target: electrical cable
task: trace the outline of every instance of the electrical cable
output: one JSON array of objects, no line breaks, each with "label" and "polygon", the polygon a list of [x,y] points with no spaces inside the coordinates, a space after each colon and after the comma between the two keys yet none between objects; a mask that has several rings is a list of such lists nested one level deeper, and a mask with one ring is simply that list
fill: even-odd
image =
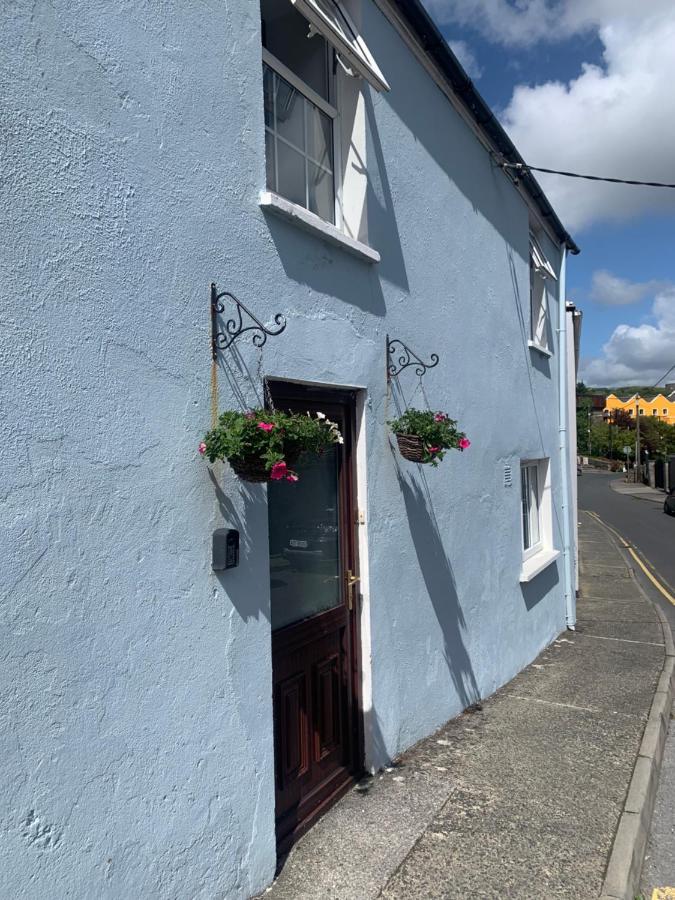
[{"label": "electrical cable", "polygon": [[675,370],[675,363],[674,365],[670,367],[670,369],[651,387],[655,388],[659,386],[661,382],[665,380],[672,371]]},{"label": "electrical cable", "polygon": [[533,171],[593,181],[614,183],[619,184],[675,189],[675,183],[665,183],[623,179],[582,174],[533,166],[520,163],[510,163],[503,161],[500,164],[502,168],[514,169],[522,173]]}]

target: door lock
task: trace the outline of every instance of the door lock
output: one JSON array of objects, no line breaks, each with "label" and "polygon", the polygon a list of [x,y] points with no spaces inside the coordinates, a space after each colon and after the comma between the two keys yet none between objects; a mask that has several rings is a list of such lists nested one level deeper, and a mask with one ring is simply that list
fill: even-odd
[{"label": "door lock", "polygon": [[360,577],[354,575],[352,571],[348,569],[345,574],[345,584],[348,600],[348,608],[351,612],[353,608],[352,597],[352,586],[360,581]]}]

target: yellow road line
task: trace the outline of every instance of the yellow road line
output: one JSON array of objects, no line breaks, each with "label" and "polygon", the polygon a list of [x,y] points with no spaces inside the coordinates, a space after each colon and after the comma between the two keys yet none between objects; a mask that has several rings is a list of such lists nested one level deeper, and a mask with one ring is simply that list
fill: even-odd
[{"label": "yellow road line", "polygon": [[586,511],[590,515],[615,535],[620,540],[620,545],[628,551],[640,567],[644,573],[663,596],[675,607],[675,597],[668,591],[648,568],[638,555],[632,545],[626,541],[624,537],[611,526],[604,522],[598,514],[593,511]]},{"label": "yellow road line", "polygon": [[643,563],[631,546],[627,546],[628,551],[638,564],[644,573],[665,598],[675,607],[675,599],[661,584]]}]

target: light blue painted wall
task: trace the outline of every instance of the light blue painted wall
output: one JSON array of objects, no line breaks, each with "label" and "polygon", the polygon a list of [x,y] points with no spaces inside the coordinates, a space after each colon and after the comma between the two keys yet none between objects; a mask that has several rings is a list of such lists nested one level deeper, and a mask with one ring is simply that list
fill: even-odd
[{"label": "light blue painted wall", "polygon": [[[363,29],[393,89],[386,96],[367,92],[370,239],[383,258],[372,267],[259,210],[256,197],[264,184],[264,141],[257,4],[248,0],[172,4],[57,0],[50,3],[4,5],[0,42],[2,165],[0,220],[3,235],[0,369],[4,441],[0,442],[2,557],[1,807],[0,896],[247,898],[270,881],[274,870],[274,804],[266,494],[263,487],[244,488],[223,466],[206,467],[195,448],[209,421],[208,283],[213,279],[252,306],[264,321],[281,311],[290,323],[282,337],[268,343],[261,359],[249,343],[223,362],[220,406],[233,404],[238,390],[255,399],[243,370],[302,380],[355,385],[366,389],[367,493],[373,693],[371,763],[380,764],[510,678],[565,626],[561,571],[556,565],[521,589],[518,462],[524,456],[551,456],[556,509],[560,507],[555,394],[557,358],[543,362],[528,350],[528,216],[526,206],[377,9],[367,0]],[[471,450],[421,472],[395,455],[385,423],[401,402],[422,399],[413,374],[387,397],[384,375],[384,333],[407,340],[423,357],[436,350],[442,360],[424,381],[427,402],[456,416],[473,441]],[[210,532],[226,522],[242,529],[240,569],[217,578],[210,571]],[[514,466],[514,488],[503,488],[503,464]]]}]

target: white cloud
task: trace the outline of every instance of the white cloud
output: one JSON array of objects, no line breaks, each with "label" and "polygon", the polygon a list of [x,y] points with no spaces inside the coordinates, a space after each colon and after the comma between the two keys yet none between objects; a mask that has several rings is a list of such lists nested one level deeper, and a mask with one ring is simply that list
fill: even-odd
[{"label": "white cloud", "polygon": [[[481,31],[488,40],[507,46],[532,46],[542,42],[558,42],[577,34],[596,31],[604,47],[603,66],[584,64],[578,76],[567,83],[549,81],[534,85],[517,85],[501,120],[524,158],[532,165],[602,176],[664,182],[674,182],[673,156],[675,144],[675,7],[673,0],[651,0],[647,4],[629,0],[522,0],[426,0],[430,10],[442,24],[458,24]],[[620,222],[645,214],[675,212],[675,190],[606,184],[535,173],[564,224],[574,233],[596,222]]]},{"label": "white cloud", "polygon": [[625,384],[654,384],[675,362],[675,286],[671,286],[656,296],[653,306],[652,314],[655,324],[644,323],[636,326],[622,324],[616,327],[609,340],[603,347],[601,356],[581,361],[580,379],[589,385],[606,386]]},{"label": "white cloud", "polygon": [[[459,25],[480,31],[487,40],[507,46],[530,46],[539,42],[557,43],[575,35],[598,29],[617,19],[638,23],[645,18],[645,5],[633,0],[544,0],[518,0],[515,4],[506,0],[423,0],[438,23]],[[650,15],[672,10],[672,0],[648,0],[648,11]]]},{"label": "white cloud", "polygon": [[614,306],[630,305],[638,302],[649,294],[668,287],[662,282],[654,280],[643,282],[631,282],[614,275],[606,270],[597,270],[592,277],[592,286],[590,296],[592,300],[603,305]]},{"label": "white cloud", "polygon": [[467,43],[462,40],[449,40],[448,43],[453,52],[471,79],[476,80],[480,79],[483,70],[479,64],[475,55]]}]

